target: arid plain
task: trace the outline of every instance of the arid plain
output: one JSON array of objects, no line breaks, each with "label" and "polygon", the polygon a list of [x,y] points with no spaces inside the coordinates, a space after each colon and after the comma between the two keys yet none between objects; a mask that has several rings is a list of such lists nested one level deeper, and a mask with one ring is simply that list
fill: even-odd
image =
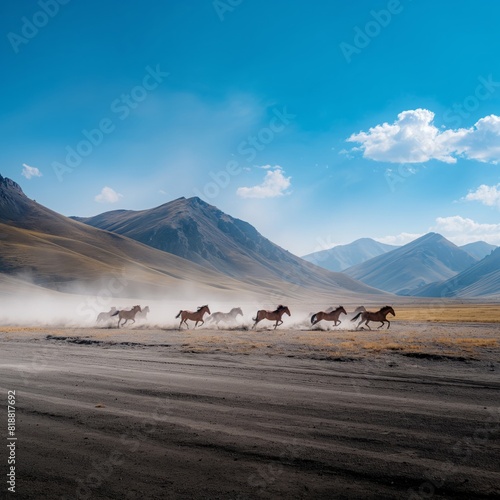
[{"label": "arid plain", "polygon": [[355,330],[347,317],[337,329],[324,322],[310,329],[307,313],[293,312],[276,331],[265,320],[252,331],[250,314],[220,329],[206,327],[178,331],[176,320],[167,326],[148,321],[118,329],[112,325],[100,328],[29,326],[3,327],[0,332],[0,366],[2,391],[17,390],[18,499],[44,498],[150,499],[177,498],[498,498],[500,492],[499,454],[500,450],[500,355],[499,308],[493,304],[398,305],[389,330]]}]

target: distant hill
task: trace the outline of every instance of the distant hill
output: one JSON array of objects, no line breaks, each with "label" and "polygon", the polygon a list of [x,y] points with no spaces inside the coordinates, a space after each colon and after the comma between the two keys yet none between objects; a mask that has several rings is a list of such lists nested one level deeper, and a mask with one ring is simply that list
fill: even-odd
[{"label": "distant hill", "polygon": [[449,279],[477,262],[475,258],[440,235],[435,233],[429,233],[403,246],[348,269],[343,272],[354,278],[374,287],[401,295],[413,294],[416,289],[433,282]]},{"label": "distant hill", "polygon": [[478,260],[482,259],[488,255],[495,249],[498,248],[494,245],[482,241],[475,242],[460,246],[461,249],[465,251]]},{"label": "distant hill", "polygon": [[477,263],[448,280],[430,284],[422,288],[416,295],[424,297],[459,297],[468,298],[490,296],[497,296],[500,300],[500,248],[496,248],[493,252]]},{"label": "distant hill", "polygon": [[370,238],[361,238],[351,243],[343,245],[339,245],[326,250],[323,250],[306,255],[301,258],[329,270],[334,271],[342,271],[357,264],[362,263],[372,258],[398,248],[397,246],[384,244],[378,242]]}]

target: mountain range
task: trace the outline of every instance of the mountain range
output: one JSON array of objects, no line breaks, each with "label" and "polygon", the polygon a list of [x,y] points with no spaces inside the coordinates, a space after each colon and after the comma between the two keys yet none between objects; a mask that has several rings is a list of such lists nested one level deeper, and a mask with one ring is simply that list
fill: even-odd
[{"label": "mountain range", "polygon": [[[250,224],[232,217],[198,198],[181,198],[151,209],[138,211],[115,210],[92,217],[65,217],[29,199],[15,181],[0,176],[0,293],[17,288],[19,280],[57,290],[74,291],[74,284],[81,286],[99,283],[117,276],[126,276],[127,288],[122,294],[133,294],[134,289],[152,295],[158,294],[178,296],[195,288],[219,295],[233,296],[235,291],[247,293],[255,297],[324,297],[326,302],[370,297],[377,300],[394,300],[393,294],[423,297],[475,297],[500,295],[500,249],[481,241],[458,247],[439,234],[429,233],[401,247],[391,247],[366,238],[326,251],[307,255],[311,263],[290,253],[265,238]],[[342,267],[357,262],[340,272],[334,272],[318,266],[328,264]]]},{"label": "mountain range", "polygon": [[[27,198],[18,184],[0,175],[0,273],[11,275],[28,275],[33,282],[53,289],[64,290],[71,289],[72,284],[93,283],[119,275],[125,275],[131,291],[138,288],[151,294],[160,292],[178,296],[188,282],[213,294],[234,295],[235,291],[243,291],[259,297],[268,296],[300,297],[317,294],[327,297],[355,297],[359,294],[383,297],[383,292],[372,288],[341,273],[330,272],[306,262],[284,250],[263,237],[250,225],[229,216],[198,198],[180,199],[153,209],[139,212],[116,211],[96,217],[104,225],[107,220],[113,222],[113,232],[90,225],[87,219],[74,220],[57,213]],[[146,244],[118,232],[119,231],[142,238]]]},{"label": "mountain range", "polygon": [[354,278],[379,289],[402,295],[413,295],[420,288],[433,282],[447,280],[476,263],[477,259],[442,236],[436,233],[429,233],[403,246],[390,251],[347,269],[345,273]]},{"label": "mountain range", "polygon": [[[302,257],[303,259],[330,270],[335,271],[343,271],[351,267],[400,247],[393,245],[384,244],[370,238],[362,238],[345,245],[338,245],[328,249],[308,254]],[[476,241],[459,247],[476,259],[480,260],[487,256],[497,247],[483,241]]]},{"label": "mountain range", "polygon": [[500,247],[494,250],[482,260],[451,278],[447,280],[430,284],[421,288],[415,292],[415,296],[430,297],[459,297],[468,298],[485,296],[496,297],[500,298]]},{"label": "mountain range", "polygon": [[338,245],[329,249],[323,250],[306,255],[302,257],[303,259],[320,266],[333,271],[343,271],[348,268],[366,261],[370,259],[397,248],[397,246],[384,244],[376,241],[370,238],[362,238],[345,245]]},{"label": "mountain range", "polygon": [[491,254],[491,252],[497,248],[495,245],[492,245],[483,241],[478,241],[467,244],[458,247],[465,251],[478,260],[480,260]]},{"label": "mountain range", "polygon": [[[45,207],[26,197],[18,184],[0,175],[0,272],[15,277],[19,276],[37,285],[64,291],[70,289],[77,283],[81,286],[98,284],[126,274],[127,289],[137,289],[168,292],[173,286],[182,284],[186,281],[196,281],[200,286],[213,289],[219,278],[218,274],[173,255],[165,253],[116,234],[96,229],[72,220]],[[235,287],[241,283],[229,281],[224,286]]]}]

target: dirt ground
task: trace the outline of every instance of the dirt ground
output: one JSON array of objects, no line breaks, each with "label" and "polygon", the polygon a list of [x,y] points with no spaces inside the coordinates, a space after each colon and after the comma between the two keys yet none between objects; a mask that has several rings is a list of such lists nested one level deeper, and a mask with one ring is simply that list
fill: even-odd
[{"label": "dirt ground", "polygon": [[[268,329],[269,323],[255,332],[242,326],[218,330],[205,328],[181,331],[140,326],[115,329],[2,327],[0,333],[1,436],[7,435],[7,392],[16,390],[16,494],[9,494],[5,480],[0,487],[0,498],[37,499],[227,499],[288,498],[337,499],[500,498],[500,324],[403,321],[393,322],[389,330],[360,331],[320,328]],[[2,477],[7,477],[7,448],[0,457]]]}]

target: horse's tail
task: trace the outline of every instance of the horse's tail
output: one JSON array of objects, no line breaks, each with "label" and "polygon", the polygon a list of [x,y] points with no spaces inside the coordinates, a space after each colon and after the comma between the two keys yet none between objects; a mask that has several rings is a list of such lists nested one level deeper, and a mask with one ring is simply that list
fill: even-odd
[{"label": "horse's tail", "polygon": [[176,317],[174,318],[179,318],[183,311],[184,310],[180,310]]},{"label": "horse's tail", "polygon": [[314,324],[315,320],[317,316],[317,313],[316,313],[312,315],[311,320],[311,324]]},{"label": "horse's tail", "polygon": [[118,310],[112,314],[111,313],[111,317],[114,316],[118,315],[120,311]]},{"label": "horse's tail", "polygon": [[351,321],[356,321],[358,318],[362,313],[363,312],[359,312],[356,316],[351,319]]}]

